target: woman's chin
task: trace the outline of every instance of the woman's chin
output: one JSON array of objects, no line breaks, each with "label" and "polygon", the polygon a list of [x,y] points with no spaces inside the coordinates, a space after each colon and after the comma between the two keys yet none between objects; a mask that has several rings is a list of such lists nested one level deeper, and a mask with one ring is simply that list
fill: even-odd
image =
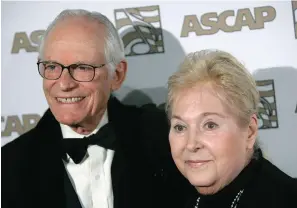
[{"label": "woman's chin", "polygon": [[214,194],[219,190],[215,188],[216,187],[210,186],[209,187],[207,186],[203,187],[195,187],[198,192],[203,195],[212,195]]},{"label": "woman's chin", "polygon": [[215,180],[207,179],[209,180],[205,179],[204,180],[200,180],[190,181],[190,182],[196,189],[200,194],[204,195],[208,195],[216,193],[219,189],[216,184]]},{"label": "woman's chin", "polygon": [[213,191],[215,183],[215,179],[205,176],[201,176],[203,177],[188,178],[189,182],[197,189],[200,194],[204,194],[206,195],[211,194],[215,191]]},{"label": "woman's chin", "polygon": [[196,181],[198,180],[194,181],[193,180],[189,182],[191,183],[191,184],[196,187],[209,187],[213,185],[214,183],[210,181],[206,180],[200,181],[202,180]]}]

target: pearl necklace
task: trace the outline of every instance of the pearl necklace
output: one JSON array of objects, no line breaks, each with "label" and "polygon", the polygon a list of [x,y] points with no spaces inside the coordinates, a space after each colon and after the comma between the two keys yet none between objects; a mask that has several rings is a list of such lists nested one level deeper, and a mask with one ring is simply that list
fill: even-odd
[{"label": "pearl necklace", "polygon": [[[244,191],[244,189],[243,189],[239,191],[233,201],[230,207],[231,208],[236,208],[238,203],[241,196]],[[201,197],[198,197],[196,203],[195,207],[193,208],[198,208],[199,206],[199,202]]]}]

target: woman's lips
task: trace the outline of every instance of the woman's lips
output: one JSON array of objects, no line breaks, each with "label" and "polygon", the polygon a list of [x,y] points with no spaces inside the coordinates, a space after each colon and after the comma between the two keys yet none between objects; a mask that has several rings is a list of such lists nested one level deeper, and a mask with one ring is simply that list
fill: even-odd
[{"label": "woman's lips", "polygon": [[186,161],[185,163],[192,168],[198,168],[210,162],[212,160],[186,160]]}]

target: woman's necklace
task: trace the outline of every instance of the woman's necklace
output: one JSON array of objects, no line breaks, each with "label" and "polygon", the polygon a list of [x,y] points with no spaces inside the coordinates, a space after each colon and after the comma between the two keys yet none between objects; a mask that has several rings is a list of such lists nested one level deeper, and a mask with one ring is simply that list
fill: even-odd
[{"label": "woman's necklace", "polygon": [[[231,208],[236,208],[238,203],[241,196],[244,191],[244,189],[243,189],[239,191],[233,201],[230,207]],[[198,208],[199,206],[200,197],[198,197],[196,203],[195,207],[193,208]]]}]

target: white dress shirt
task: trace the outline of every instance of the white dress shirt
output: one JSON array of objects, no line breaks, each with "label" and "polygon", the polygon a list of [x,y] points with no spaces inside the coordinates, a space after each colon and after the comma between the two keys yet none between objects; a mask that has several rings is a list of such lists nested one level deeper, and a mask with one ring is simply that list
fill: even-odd
[{"label": "white dress shirt", "polygon": [[[88,156],[86,156],[80,164],[75,164],[72,159],[68,155],[69,162],[63,161],[67,171],[68,175],[77,194],[83,208],[113,208],[113,195],[111,175],[111,165],[113,158],[114,154],[114,150],[109,150],[96,145],[88,146]],[[60,124],[62,133],[64,139],[71,138],[82,138],[89,135],[81,135],[75,132],[68,126]],[[107,111],[106,111],[101,121],[95,130],[91,134],[95,133],[104,125],[108,122]]]}]

